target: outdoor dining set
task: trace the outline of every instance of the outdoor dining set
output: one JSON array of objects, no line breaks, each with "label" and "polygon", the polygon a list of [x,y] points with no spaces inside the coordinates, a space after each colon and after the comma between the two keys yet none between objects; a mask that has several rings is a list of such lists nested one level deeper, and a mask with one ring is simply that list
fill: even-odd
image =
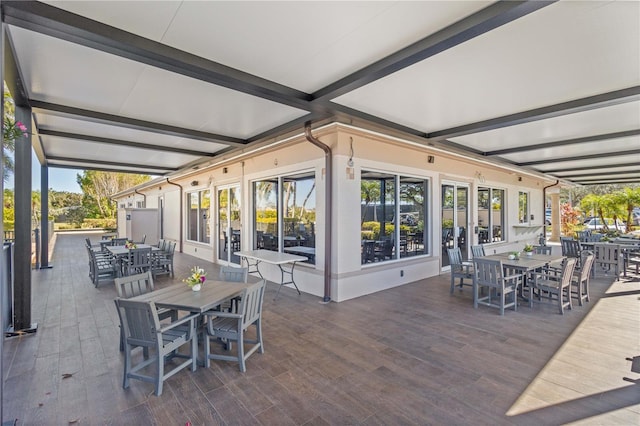
[{"label": "outdoor dining set", "polygon": [[[209,367],[211,359],[238,362],[240,372],[246,371],[246,359],[256,352],[263,353],[261,317],[263,300],[266,283],[264,279],[256,283],[248,283],[248,268],[223,266],[217,279],[206,279],[207,272],[197,267],[192,268],[192,275],[184,280],[184,284],[174,284],[156,291],[153,277],[159,274],[173,274],[174,242],[161,240],[156,246],[115,239],[111,243],[93,244],[87,238],[86,243],[90,261],[90,276],[95,286],[108,276],[115,284],[117,296],[114,300],[120,323],[120,351],[124,353],[123,389],[129,387],[131,379],[153,383],[155,396],[161,395],[164,381],[188,366],[193,372],[200,366]],[[203,349],[199,351],[199,340]]]},{"label": "outdoor dining set", "polygon": [[591,277],[602,274],[618,279],[622,273],[626,276],[628,267],[635,265],[637,271],[640,260],[640,239],[630,238],[618,238],[611,241],[604,241],[595,234],[579,234],[575,238],[562,238],[561,243],[562,255],[552,255],[552,246],[525,246],[525,253],[516,252],[486,255],[482,245],[472,247],[473,260],[463,259],[460,248],[451,248],[447,250],[451,267],[451,295],[457,286],[461,289],[466,285],[472,287],[474,308],[483,305],[499,308],[501,316],[506,308],[517,310],[519,299],[528,302],[530,308],[534,307],[534,302],[549,302],[557,304],[559,312],[563,314],[565,309],[572,309],[572,299],[576,299],[580,306],[589,301],[589,282]]}]

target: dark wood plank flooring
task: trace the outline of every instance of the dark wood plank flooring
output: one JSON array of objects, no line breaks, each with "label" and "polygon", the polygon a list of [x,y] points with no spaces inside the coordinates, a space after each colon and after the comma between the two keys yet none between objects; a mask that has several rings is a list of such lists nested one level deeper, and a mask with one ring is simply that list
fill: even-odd
[{"label": "dark wood plank flooring", "polygon": [[[448,274],[344,302],[324,304],[316,297],[283,288],[277,301],[272,301],[278,286],[270,282],[265,299],[264,317],[265,354],[255,354],[248,360],[246,373],[240,373],[236,363],[212,362],[212,368],[181,372],[166,382],[163,395],[156,398],[151,384],[133,380],[128,390],[121,388],[123,357],[118,348],[118,321],[113,302],[116,293],[112,283],[104,283],[95,289],[89,280],[83,234],[57,234],[52,269],[33,271],[33,321],[38,323],[37,333],[5,340],[3,421],[29,425],[139,425],[306,425],[385,425],[466,424],[481,425],[534,424],[640,424],[639,374],[631,372],[631,358],[640,355],[640,279],[636,275],[613,283],[605,277],[591,280],[592,301],[561,316],[554,305],[536,304],[532,310],[525,304],[501,317],[496,310],[483,307],[473,310],[469,288],[450,296]],[[176,278],[158,277],[156,286],[178,285],[193,264],[204,266],[216,276],[217,266],[176,253]]]}]

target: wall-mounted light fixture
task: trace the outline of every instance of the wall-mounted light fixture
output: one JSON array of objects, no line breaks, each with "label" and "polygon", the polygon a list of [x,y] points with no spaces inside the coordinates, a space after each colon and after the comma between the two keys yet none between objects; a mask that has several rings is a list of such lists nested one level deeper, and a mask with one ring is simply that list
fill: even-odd
[{"label": "wall-mounted light fixture", "polygon": [[479,182],[481,183],[485,183],[486,179],[485,178],[480,171],[476,171],[475,175]]},{"label": "wall-mounted light fixture", "polygon": [[522,177],[520,176],[518,176],[518,181],[521,182],[522,181]]},{"label": "wall-mounted light fixture", "polygon": [[435,157],[432,155],[428,155],[427,159],[428,163],[433,164],[435,161]]},{"label": "wall-mounted light fixture", "polygon": [[276,159],[278,158],[274,159],[274,166],[277,166],[278,164],[278,159]]},{"label": "wall-mounted light fixture", "polygon": [[228,169],[227,167],[223,167],[222,171],[224,175],[225,174],[228,173]]},{"label": "wall-mounted light fixture", "polygon": [[196,186],[200,183],[196,180],[192,181],[190,183],[191,186]]},{"label": "wall-mounted light fixture", "polygon": [[353,139],[354,138],[350,137],[350,155],[349,159],[347,163],[349,167],[353,167],[354,166],[353,157],[354,153],[353,146]]}]

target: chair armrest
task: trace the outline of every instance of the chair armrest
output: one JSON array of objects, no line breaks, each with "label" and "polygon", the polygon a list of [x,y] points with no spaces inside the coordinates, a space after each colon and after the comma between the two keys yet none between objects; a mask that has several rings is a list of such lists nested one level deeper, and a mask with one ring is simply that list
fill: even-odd
[{"label": "chair armrest", "polygon": [[192,313],[176,321],[169,324],[168,324],[160,329],[160,332],[163,333],[187,322],[195,319],[201,315],[198,313]]},{"label": "chair armrest", "polygon": [[211,314],[216,317],[235,318],[241,318],[244,316],[241,314],[234,313],[219,311],[214,311],[216,312]]}]

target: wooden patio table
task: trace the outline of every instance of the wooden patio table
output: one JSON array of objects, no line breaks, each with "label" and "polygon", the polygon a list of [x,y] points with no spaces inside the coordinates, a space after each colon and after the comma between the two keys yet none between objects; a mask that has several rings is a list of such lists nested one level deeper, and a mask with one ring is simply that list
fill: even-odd
[{"label": "wooden patio table", "polygon": [[[522,255],[517,259],[509,259],[509,253],[501,253],[483,257],[486,258],[496,260],[501,260],[503,267],[512,268],[521,271],[524,275],[523,285],[527,284],[529,273],[552,264],[561,262],[565,256],[538,254],[526,255]],[[522,287],[519,290],[519,297],[525,301],[529,300],[524,296]]]}]

